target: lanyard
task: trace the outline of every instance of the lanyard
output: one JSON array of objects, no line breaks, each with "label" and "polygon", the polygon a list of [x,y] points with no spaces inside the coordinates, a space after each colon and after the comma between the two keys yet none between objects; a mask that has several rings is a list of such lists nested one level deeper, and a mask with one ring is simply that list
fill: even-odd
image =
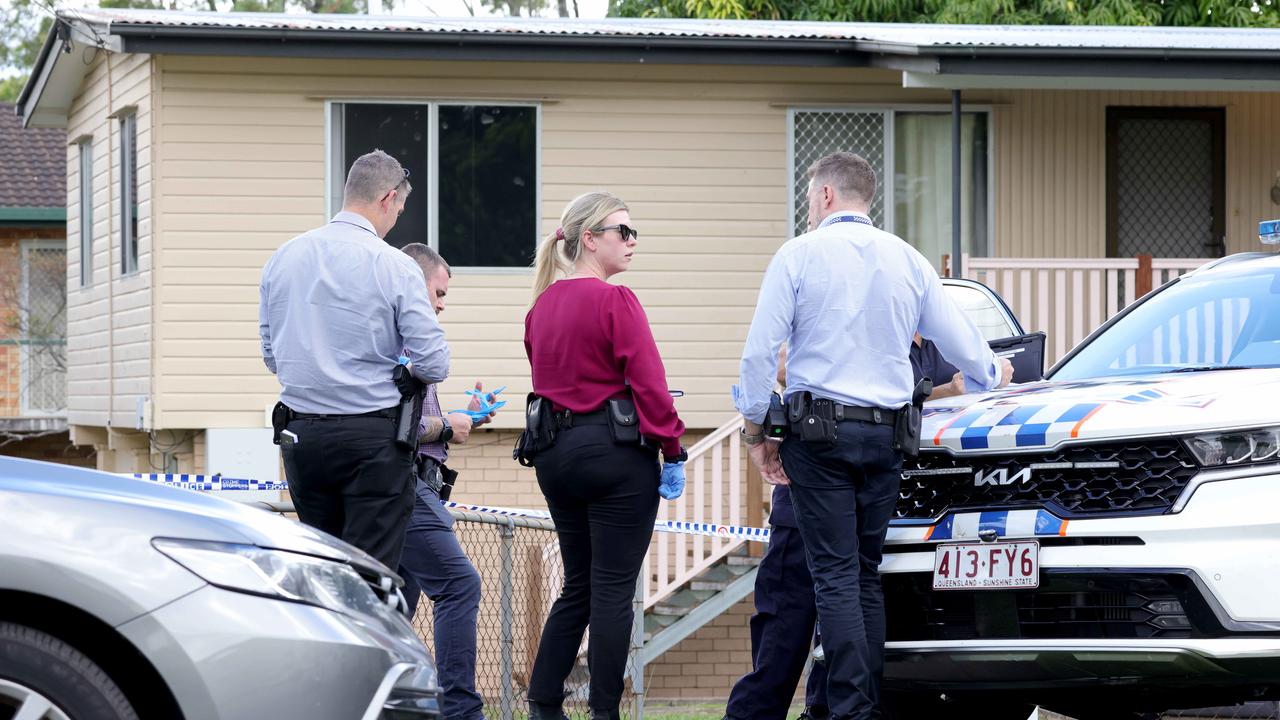
[{"label": "lanyard", "polygon": [[871,226],[875,226],[869,219],[860,215],[841,215],[829,218],[822,223],[821,227],[843,222],[854,222]]}]

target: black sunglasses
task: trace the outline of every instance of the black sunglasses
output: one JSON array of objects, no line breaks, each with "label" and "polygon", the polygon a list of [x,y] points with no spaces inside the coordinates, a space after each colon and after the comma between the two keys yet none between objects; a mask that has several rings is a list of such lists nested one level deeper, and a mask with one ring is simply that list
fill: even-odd
[{"label": "black sunglasses", "polygon": [[593,229],[592,232],[597,233],[603,233],[607,231],[617,229],[620,233],[624,242],[633,239],[638,240],[638,231],[626,224],[617,224]]},{"label": "black sunglasses", "polygon": [[378,202],[381,202],[387,199],[391,193],[397,190],[404,185],[404,184],[408,179],[410,175],[410,169],[402,167],[404,175],[400,182],[399,182],[384,195]]}]

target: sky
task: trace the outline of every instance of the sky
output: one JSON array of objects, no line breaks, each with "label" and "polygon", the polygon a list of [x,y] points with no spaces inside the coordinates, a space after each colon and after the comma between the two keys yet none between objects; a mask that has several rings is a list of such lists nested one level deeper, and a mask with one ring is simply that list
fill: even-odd
[{"label": "sky", "polygon": [[[409,17],[465,17],[469,14],[463,0],[395,0],[396,6],[390,14],[394,16]],[[581,18],[604,18],[607,12],[608,0],[576,0]],[[38,0],[38,5],[49,7],[84,7],[97,6],[97,0]],[[0,65],[0,79],[21,73],[17,68]],[[473,0],[477,15],[489,15],[493,14],[482,6],[481,0]],[[549,11],[544,11],[544,15],[554,15],[556,3],[552,2]],[[10,6],[12,0],[0,0],[0,8],[6,8]],[[572,12],[573,0],[569,0],[569,6]]]}]

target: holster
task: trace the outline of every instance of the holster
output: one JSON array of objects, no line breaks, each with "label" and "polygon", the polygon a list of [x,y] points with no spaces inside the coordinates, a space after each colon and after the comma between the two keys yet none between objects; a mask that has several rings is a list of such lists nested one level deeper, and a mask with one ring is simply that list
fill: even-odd
[{"label": "holster", "polygon": [[450,497],[459,473],[449,468],[445,465],[440,465],[441,485],[439,492],[440,499],[447,501]]},{"label": "holster", "polygon": [[931,379],[925,378],[918,382],[914,389],[911,402],[899,409],[894,426],[894,432],[892,448],[902,453],[905,457],[914,458],[919,455],[922,418],[922,407],[925,401],[932,392],[933,386]]},{"label": "holster", "polygon": [[556,425],[551,401],[531,392],[527,396],[525,415],[526,429],[518,436],[512,457],[524,467],[532,467],[537,454],[546,450],[554,444],[556,433]]},{"label": "holster", "polygon": [[638,420],[638,415],[634,402],[631,398],[614,398],[607,401],[608,424],[613,441],[617,444],[641,444],[641,438]]},{"label": "holster", "polygon": [[294,417],[293,411],[286,405],[282,402],[277,402],[272,410],[271,417],[273,431],[272,442],[276,445],[281,445],[281,434],[288,424]]},{"label": "holster", "polygon": [[419,443],[424,384],[412,376],[405,365],[396,365],[393,371],[393,380],[401,392],[401,402],[398,408],[395,439],[398,446],[408,449],[412,452],[416,451]]},{"label": "holster", "polygon": [[795,393],[788,399],[787,416],[791,433],[806,442],[819,443],[833,443],[836,439],[838,425],[833,401],[823,398],[813,398],[809,392]]}]

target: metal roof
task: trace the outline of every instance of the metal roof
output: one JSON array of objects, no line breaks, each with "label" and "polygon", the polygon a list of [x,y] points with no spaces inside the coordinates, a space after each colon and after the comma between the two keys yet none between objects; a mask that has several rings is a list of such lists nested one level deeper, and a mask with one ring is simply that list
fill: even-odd
[{"label": "metal roof", "polygon": [[458,18],[422,18],[336,14],[320,15],[112,9],[60,10],[60,14],[106,28],[109,33],[128,32],[135,28],[183,28],[477,35],[754,40],[843,40],[870,50],[871,46],[898,47],[902,50],[1013,49],[1105,50],[1110,51],[1145,50],[1172,53],[1203,51],[1280,51],[1280,29],[1240,29],[1175,27],[1023,26],[955,25],[672,19]]},{"label": "metal roof", "polygon": [[70,49],[97,46],[113,52],[187,55],[409,60],[700,64],[825,67],[875,67],[902,72],[904,87],[965,89],[986,87],[1057,88],[1061,89],[1280,90],[1280,29],[1059,26],[996,26],[665,19],[463,18],[413,18],[388,16],[243,13],[116,9],[61,9],[18,103],[26,125],[63,126],[86,67]]}]

